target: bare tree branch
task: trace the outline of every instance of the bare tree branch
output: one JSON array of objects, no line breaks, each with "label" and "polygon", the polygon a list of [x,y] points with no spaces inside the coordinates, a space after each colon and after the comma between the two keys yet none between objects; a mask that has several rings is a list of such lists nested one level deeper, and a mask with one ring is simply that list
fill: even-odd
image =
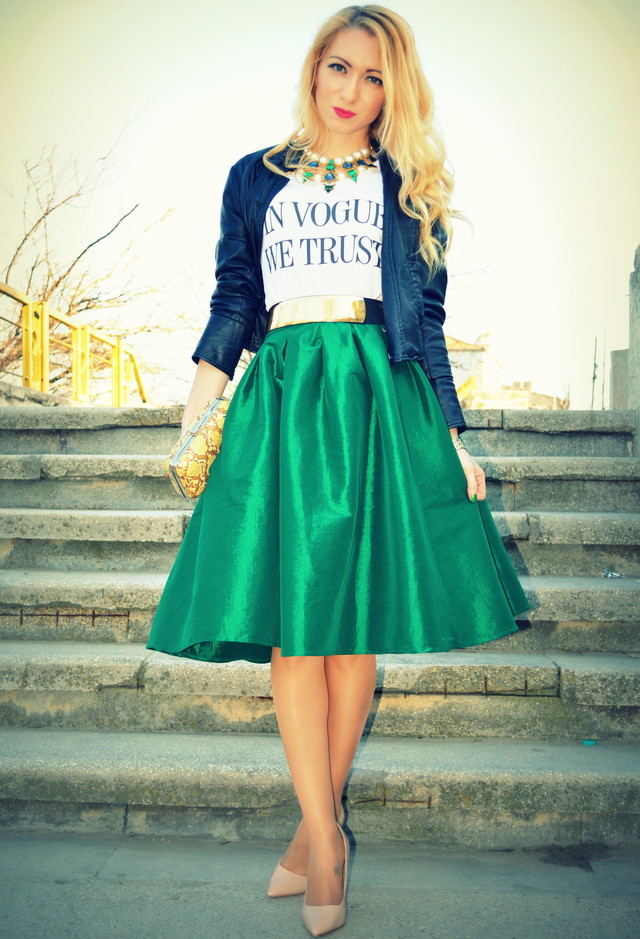
[{"label": "bare tree branch", "polygon": [[44,162],[43,154],[37,164],[24,163],[25,170],[30,187],[25,196],[23,215],[26,228],[27,206],[29,192],[33,192],[40,210],[40,214],[26,231],[3,273],[4,282],[10,282],[11,273],[24,249],[33,240],[39,229],[46,226],[49,219],[53,213],[70,204],[81,195],[83,191],[82,187],[77,187],[67,195],[55,202],[53,195],[55,188],[55,181],[53,177],[53,155],[55,151],[54,147],[47,161],[49,180],[53,191],[43,202],[42,193],[42,187],[35,172],[41,168]]},{"label": "bare tree branch", "polygon": [[[122,214],[109,228],[71,253],[66,249],[69,227],[57,225],[58,215],[65,224],[68,212],[89,209],[92,195],[98,191],[108,171],[113,148],[82,172],[73,159],[61,166],[55,148],[42,150],[38,158],[23,163],[26,183],[24,198],[18,201],[7,188],[0,185],[0,193],[10,198],[22,219],[22,232],[3,270],[3,280],[15,283],[35,301],[48,301],[68,317],[92,315],[91,325],[100,332],[131,338],[158,329],[157,319],[151,315],[140,327],[129,319],[125,330],[119,317],[95,316],[97,311],[120,310],[126,305],[157,292],[158,285],[141,284],[127,266],[138,251],[140,238],[171,216],[175,209],[169,208],[130,238],[129,243],[114,260],[101,261],[96,248],[122,230],[139,205],[135,205]],[[53,341],[50,353],[51,381],[63,391],[70,388],[70,327],[52,318],[49,330]],[[5,324],[0,316],[0,373],[13,374],[20,371],[15,364],[20,360],[22,342],[20,325],[14,321]],[[108,366],[109,352],[105,351],[104,355],[93,362],[93,373]],[[14,306],[11,313],[19,315]]]},{"label": "bare tree branch", "polygon": [[116,231],[119,226],[139,207],[137,203],[117,221],[110,230],[93,241],[84,248],[71,263],[66,270],[54,282],[50,291],[50,295],[54,293],[58,288],[69,276],[84,256],[96,245],[103,241]]}]

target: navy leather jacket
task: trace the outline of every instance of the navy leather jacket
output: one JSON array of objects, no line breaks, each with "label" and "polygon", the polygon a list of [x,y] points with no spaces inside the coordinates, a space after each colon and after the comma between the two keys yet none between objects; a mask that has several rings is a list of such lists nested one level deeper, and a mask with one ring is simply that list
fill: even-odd
[{"label": "navy leather jacket", "polygon": [[[232,376],[244,348],[256,352],[266,337],[268,321],[260,261],[263,226],[268,204],[289,179],[267,169],[261,160],[267,148],[245,156],[232,166],[223,192],[219,240],[216,250],[216,287],[211,299],[209,320],[193,355],[193,361],[202,359]],[[456,392],[444,338],[443,325],[445,318],[444,301],[447,283],[446,267],[442,267],[432,276],[418,252],[419,222],[402,211],[398,202],[400,178],[383,150],[378,158],[383,184],[384,207],[381,262],[382,291],[389,357],[392,365],[402,360],[417,360],[430,381],[449,427],[456,427],[461,434],[466,425]],[[284,168],[285,150],[273,157],[273,162]]]}]

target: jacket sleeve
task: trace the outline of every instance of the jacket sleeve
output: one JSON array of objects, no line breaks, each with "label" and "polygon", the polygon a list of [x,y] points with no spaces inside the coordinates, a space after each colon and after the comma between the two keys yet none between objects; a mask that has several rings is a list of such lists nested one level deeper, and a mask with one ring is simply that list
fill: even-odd
[{"label": "jacket sleeve", "polygon": [[421,321],[427,374],[441,407],[448,427],[456,427],[461,434],[467,427],[456,391],[446,345],[443,327],[446,315],[444,305],[448,279],[446,266],[442,266],[432,274],[424,262],[423,289],[423,316]]},{"label": "jacket sleeve", "polygon": [[241,190],[235,165],[230,171],[223,191],[220,224],[220,236],[216,248],[216,286],[210,302],[210,314],[209,319],[192,358],[196,363],[201,359],[220,369],[232,378],[243,349],[247,347],[251,336],[257,313],[263,303],[263,291],[251,249],[250,235],[245,221],[241,199]]}]

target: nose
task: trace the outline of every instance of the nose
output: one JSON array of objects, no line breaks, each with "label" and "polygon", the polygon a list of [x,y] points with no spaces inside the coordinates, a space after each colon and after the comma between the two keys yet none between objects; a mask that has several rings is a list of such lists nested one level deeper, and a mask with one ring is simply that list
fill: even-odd
[{"label": "nose", "polygon": [[358,92],[358,79],[356,75],[350,75],[343,83],[341,91],[341,99],[346,103],[352,103],[356,100]]}]

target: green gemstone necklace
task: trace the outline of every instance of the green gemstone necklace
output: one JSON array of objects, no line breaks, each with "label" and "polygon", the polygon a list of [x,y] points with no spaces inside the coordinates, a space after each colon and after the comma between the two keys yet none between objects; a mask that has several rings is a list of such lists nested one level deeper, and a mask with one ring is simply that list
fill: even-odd
[{"label": "green gemstone necklace", "polygon": [[344,157],[326,158],[305,148],[305,155],[310,159],[305,169],[299,170],[297,175],[303,182],[314,181],[323,185],[326,191],[331,191],[339,179],[349,177],[356,182],[360,172],[368,168],[376,166],[376,157],[368,146]]}]

